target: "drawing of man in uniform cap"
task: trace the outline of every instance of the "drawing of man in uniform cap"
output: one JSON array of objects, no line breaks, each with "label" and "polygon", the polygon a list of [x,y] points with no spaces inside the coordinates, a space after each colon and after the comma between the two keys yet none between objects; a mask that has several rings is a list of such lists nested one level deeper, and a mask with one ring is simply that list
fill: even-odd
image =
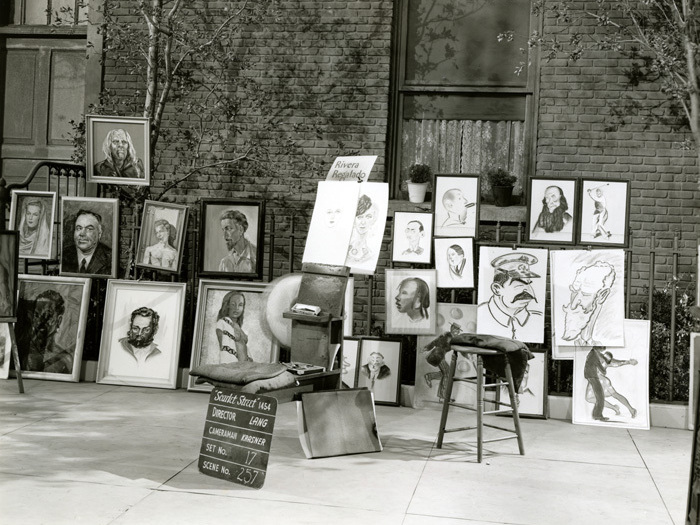
[{"label": "drawing of man in uniform cap", "polygon": [[493,280],[490,288],[493,294],[489,300],[479,304],[478,329],[480,333],[501,336],[520,340],[525,338],[523,333],[526,329],[526,325],[532,316],[543,316],[543,311],[532,310],[528,308],[532,301],[537,302],[532,285],[532,279],[542,277],[532,271],[530,266],[537,263],[537,258],[527,253],[519,252],[513,252],[494,258],[491,262],[494,272]]}]

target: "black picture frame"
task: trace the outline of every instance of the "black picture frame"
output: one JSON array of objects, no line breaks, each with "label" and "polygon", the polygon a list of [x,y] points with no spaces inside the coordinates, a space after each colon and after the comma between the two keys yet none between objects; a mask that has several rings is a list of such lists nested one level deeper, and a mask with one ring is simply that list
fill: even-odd
[{"label": "black picture frame", "polygon": [[[629,242],[630,186],[630,182],[625,180],[609,179],[581,179],[579,202],[580,218],[578,228],[578,243],[585,246],[623,247],[627,247]],[[602,203],[593,199],[590,192],[599,188],[603,194],[603,199]],[[596,225],[601,225],[596,232]]]},{"label": "black picture frame", "polygon": [[[533,177],[528,181],[527,204],[527,239],[528,243],[571,245],[575,244],[580,213],[580,180],[576,178]],[[548,210],[545,200],[551,193],[553,202],[559,205],[554,210]],[[560,191],[547,193],[551,187],[556,187]],[[560,220],[564,222],[560,228],[557,224]],[[565,205],[565,209],[561,210],[562,205]],[[547,229],[554,230],[547,233]],[[550,213],[556,216],[551,218]]]},{"label": "black picture frame", "polygon": [[[179,273],[180,271],[188,221],[189,206],[155,201],[145,201],[143,210],[135,265],[139,267],[158,270],[162,272]],[[152,248],[159,244],[158,229],[164,231],[164,221],[168,223],[169,237],[165,250],[170,253],[166,254],[161,250],[159,259]]]},{"label": "black picture frame", "polygon": [[[468,174],[436,174],[434,179],[432,199],[432,206],[434,214],[434,237],[471,237],[478,238],[479,232],[480,197],[480,175]],[[447,209],[454,205],[446,203],[450,200],[450,194],[466,201],[466,215],[464,219],[464,224],[460,224],[460,219],[455,216],[459,214],[457,210]],[[471,208],[475,209],[473,214]]]},{"label": "black picture frame", "polygon": [[[202,199],[200,213],[199,264],[199,274],[203,276],[245,279],[262,279],[263,271],[264,247],[265,201],[253,199]],[[247,227],[243,233],[247,244],[246,248],[251,252],[255,251],[255,260],[248,258],[248,263],[238,263],[250,267],[250,271],[234,267],[230,270],[226,269],[226,265],[233,264],[233,260],[226,260],[229,254],[222,228],[222,214],[230,210],[241,214],[246,218]],[[232,222],[227,226],[231,227],[233,223],[240,224],[232,219],[224,219]]]},{"label": "black picture frame", "polygon": [[15,230],[4,230],[0,232],[0,322],[16,322],[17,310],[17,299],[19,264],[19,232]]},{"label": "black picture frame", "polygon": [[[365,387],[373,391],[375,405],[400,406],[401,372],[401,359],[402,339],[398,337],[362,337],[359,346],[356,374],[356,385],[360,388]],[[375,380],[374,388],[364,368],[368,362],[369,356],[376,352],[382,353],[384,365],[389,368],[389,374],[384,376],[381,368]],[[379,381],[387,381],[387,385],[380,385]]]},{"label": "black picture frame", "polygon": [[[392,246],[392,262],[414,263],[421,264],[430,264],[432,259],[432,246],[433,214],[426,212],[410,212],[394,211]],[[418,223],[424,230],[419,233],[418,246],[417,251],[412,251],[408,237],[407,229],[411,223]],[[419,228],[414,226],[413,233],[417,233]]]}]

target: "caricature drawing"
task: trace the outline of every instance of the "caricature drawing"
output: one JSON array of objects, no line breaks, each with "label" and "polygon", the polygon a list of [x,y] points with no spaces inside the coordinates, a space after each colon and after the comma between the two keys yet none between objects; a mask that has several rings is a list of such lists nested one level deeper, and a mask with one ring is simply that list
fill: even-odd
[{"label": "caricature drawing", "polygon": [[408,244],[408,248],[403,251],[401,255],[422,255],[424,251],[424,248],[420,246],[421,239],[424,238],[424,226],[419,220],[411,220],[406,226],[405,233]]},{"label": "caricature drawing", "polygon": [[369,196],[362,194],[358,202],[353,231],[350,242],[346,262],[355,263],[365,262],[372,257],[373,253],[367,242],[367,237],[378,218],[378,211],[376,205]]},{"label": "caricature drawing", "polygon": [[586,389],[585,398],[588,403],[594,404],[592,412],[592,419],[602,421],[610,420],[602,414],[604,407],[613,410],[617,416],[621,415],[620,407],[608,401],[607,398],[612,397],[624,405],[634,419],[638,412],[630,403],[628,399],[617,391],[606,374],[608,367],[618,367],[626,365],[638,365],[637,359],[620,360],[614,359],[613,354],[604,347],[594,346],[587,355],[584,370],[584,377],[588,382]]},{"label": "caricature drawing", "polygon": [[442,204],[447,214],[447,218],[442,222],[442,227],[466,226],[467,221],[467,213],[468,209],[475,206],[475,202],[468,202],[461,190],[457,188],[451,188],[444,193],[442,199]]},{"label": "caricature drawing", "polygon": [[572,224],[572,215],[568,212],[569,208],[567,200],[561,187],[557,186],[549,186],[545,190],[542,202],[542,209],[532,230],[533,234],[545,232],[548,233],[560,232],[565,229],[570,229]]},{"label": "caricature drawing", "polygon": [[577,346],[594,345],[593,333],[604,304],[609,295],[616,276],[614,267],[609,263],[602,261],[598,261],[591,265],[581,267],[577,270],[574,280],[570,286],[571,296],[568,304],[562,307],[564,314],[564,331],[562,338],[566,341],[574,342]]},{"label": "caricature drawing", "polygon": [[350,267],[351,273],[366,274],[371,274],[375,272],[381,248],[387,218],[388,200],[388,183],[366,182],[360,185],[359,197],[355,205],[355,212],[349,244],[346,252],[345,265]]},{"label": "caricature drawing", "polygon": [[601,237],[609,238],[612,234],[605,226],[609,216],[607,208],[607,204],[605,195],[603,191],[604,187],[609,186],[609,184],[604,184],[594,188],[587,189],[588,196],[594,201],[594,208],[592,222],[592,234],[594,238]]}]

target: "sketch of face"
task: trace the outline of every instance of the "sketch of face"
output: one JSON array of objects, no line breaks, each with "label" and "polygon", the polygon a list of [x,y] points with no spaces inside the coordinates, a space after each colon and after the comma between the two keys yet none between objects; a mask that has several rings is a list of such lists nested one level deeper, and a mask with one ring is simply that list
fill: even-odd
[{"label": "sketch of face", "polygon": [[128,154],[129,143],[126,136],[125,132],[120,129],[116,130],[112,137],[110,144],[110,151],[113,158],[123,162],[126,158]]},{"label": "sketch of face", "polygon": [[160,224],[155,227],[155,233],[156,237],[159,242],[164,243],[168,241],[169,235],[169,231],[164,225]]},{"label": "sketch of face", "polygon": [[465,257],[463,254],[459,254],[456,250],[451,247],[447,249],[447,258],[449,266],[454,269],[458,268],[461,264]]},{"label": "sketch of face", "polygon": [[421,307],[417,298],[417,282],[410,280],[401,285],[395,299],[395,304],[399,313],[408,313],[415,309]]},{"label": "sketch of face", "polygon": [[334,207],[327,208],[325,214],[325,223],[328,228],[334,228],[341,216],[343,211],[341,207],[332,206]]},{"label": "sketch of face", "polygon": [[36,343],[39,348],[45,348],[48,342],[52,340],[59,328],[62,320],[62,316],[57,314],[55,302],[46,298],[38,298],[36,304],[32,319],[32,335]]},{"label": "sketch of face", "polygon": [[374,351],[368,358],[368,364],[369,368],[373,369],[377,369],[384,365],[384,359],[382,355]]},{"label": "sketch of face", "polygon": [[81,214],[76,220],[74,228],[74,242],[78,249],[83,253],[92,253],[101,237],[102,229],[96,217],[90,214]]},{"label": "sketch of face", "polygon": [[221,221],[221,226],[224,236],[225,241],[228,249],[232,250],[236,244],[240,241],[244,233],[243,228],[238,222],[232,219],[225,219]]},{"label": "sketch of face", "polygon": [[26,209],[25,218],[25,223],[28,228],[32,230],[36,229],[38,225],[41,214],[41,206],[34,204],[29,204]]},{"label": "sketch of face", "polygon": [[549,186],[545,191],[544,197],[544,201],[550,213],[560,206],[561,191],[558,187],[554,186]]},{"label": "sketch of face", "polygon": [[373,205],[368,210],[361,214],[356,216],[355,221],[355,228],[357,232],[361,235],[365,235],[376,221],[377,218],[376,209]]},{"label": "sketch of face", "polygon": [[232,319],[237,321],[243,315],[245,308],[245,298],[242,294],[238,294],[230,298],[228,305],[228,317]]},{"label": "sketch of face", "polygon": [[570,287],[570,301],[568,305],[564,305],[565,321],[563,339],[570,341],[576,339],[588,325],[598,308],[608,297],[610,289],[604,287],[604,278],[612,270],[608,267],[593,266],[585,268],[579,272]]},{"label": "sketch of face", "polygon": [[423,235],[422,226],[419,222],[415,221],[410,221],[407,225],[405,229],[405,234],[410,245],[417,245]]},{"label": "sketch of face", "polygon": [[532,280],[524,278],[509,278],[504,284],[492,283],[492,289],[493,293],[501,297],[505,306],[517,310],[525,308],[532,300],[536,300],[533,289],[531,285]]},{"label": "sketch of face", "polygon": [[142,348],[146,347],[152,343],[155,335],[153,332],[152,322],[152,318],[138,315],[137,314],[134,318],[128,333],[128,341],[134,348]]},{"label": "sketch of face", "polygon": [[448,212],[456,214],[463,220],[466,217],[468,208],[470,207],[461,190],[455,189],[446,191],[446,195],[449,194],[449,198],[443,201],[445,207]]}]

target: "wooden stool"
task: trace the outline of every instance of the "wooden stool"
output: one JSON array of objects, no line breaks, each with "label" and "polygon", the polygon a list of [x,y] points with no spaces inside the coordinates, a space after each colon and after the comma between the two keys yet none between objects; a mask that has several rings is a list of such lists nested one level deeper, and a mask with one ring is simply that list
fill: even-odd
[{"label": "wooden stool", "polygon": [[[517,439],[520,454],[524,456],[524,447],[521,433],[515,392],[510,364],[505,353],[494,350],[472,346],[451,345],[453,353],[446,385],[437,444],[438,449],[442,448],[444,433],[477,429],[477,454],[478,462],[482,462],[482,453],[483,443],[512,439]],[[486,388],[497,388],[504,385],[508,387],[510,402],[494,401],[497,405],[503,405],[512,409],[514,430],[482,422],[484,415],[508,412],[509,409],[499,409],[491,411],[484,411],[484,394]],[[505,361],[505,369],[506,381],[498,381],[488,384],[484,384],[484,369],[482,356],[495,356],[500,354]],[[463,404],[451,401],[454,380],[476,384],[477,400],[476,408]],[[477,415],[477,426],[446,428],[447,418],[450,406],[476,411]],[[476,356],[477,366],[477,379],[471,379],[455,377],[458,358],[458,354],[467,355],[472,354]],[[514,434],[508,436],[485,440],[483,438],[483,426],[499,429]]]}]

